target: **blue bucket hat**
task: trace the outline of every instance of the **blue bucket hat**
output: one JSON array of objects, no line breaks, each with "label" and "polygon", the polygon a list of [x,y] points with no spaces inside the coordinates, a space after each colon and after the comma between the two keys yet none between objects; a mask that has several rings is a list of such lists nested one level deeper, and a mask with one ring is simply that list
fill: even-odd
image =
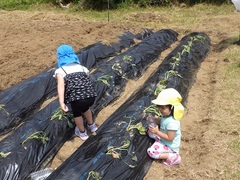
[{"label": "blue bucket hat", "polygon": [[56,55],[57,55],[58,61],[58,67],[63,67],[61,66],[67,65],[71,63],[76,63],[80,64],[80,62],[77,55],[75,53],[73,49],[70,45],[64,44],[58,47]]}]

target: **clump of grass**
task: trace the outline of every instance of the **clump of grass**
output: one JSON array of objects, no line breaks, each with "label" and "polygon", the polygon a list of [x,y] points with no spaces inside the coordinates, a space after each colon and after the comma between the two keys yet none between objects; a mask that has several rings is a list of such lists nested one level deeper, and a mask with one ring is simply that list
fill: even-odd
[{"label": "clump of grass", "polygon": [[239,156],[240,154],[240,140],[238,139],[234,140],[230,143],[231,150],[232,148]]}]

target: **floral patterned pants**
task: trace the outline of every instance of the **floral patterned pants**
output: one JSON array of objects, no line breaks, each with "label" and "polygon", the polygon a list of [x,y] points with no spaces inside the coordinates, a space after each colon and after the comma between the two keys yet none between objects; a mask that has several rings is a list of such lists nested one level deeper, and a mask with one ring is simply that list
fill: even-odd
[{"label": "floral patterned pants", "polygon": [[160,156],[163,153],[175,153],[175,152],[171,150],[168,146],[164,145],[160,140],[161,138],[155,134],[151,133],[148,129],[148,132],[147,132],[150,138],[155,139],[155,141],[147,150],[148,155],[152,158],[155,159],[161,159]]}]

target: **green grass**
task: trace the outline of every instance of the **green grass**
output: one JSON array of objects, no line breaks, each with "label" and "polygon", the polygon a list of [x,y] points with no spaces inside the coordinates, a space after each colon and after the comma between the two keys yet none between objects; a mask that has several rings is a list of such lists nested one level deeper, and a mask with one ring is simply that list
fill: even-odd
[{"label": "green grass", "polygon": [[[227,58],[230,60],[231,64],[227,66],[226,71],[226,77],[229,77],[229,79],[226,83],[226,87],[228,88],[232,88],[236,89],[237,86],[239,89],[239,80],[238,80],[240,76],[240,63],[239,59],[240,55],[240,52],[238,48],[231,48],[231,49],[227,54]],[[237,37],[236,40],[237,42]]]},{"label": "green grass", "polygon": [[30,8],[32,6],[30,5],[35,5],[42,4],[47,2],[47,0],[1,0],[0,3],[0,9],[11,10],[26,10]]},{"label": "green grass", "polygon": [[[240,63],[239,59],[240,55],[239,46],[237,45],[231,45],[226,56],[229,60],[229,64],[225,67],[225,74],[226,80],[225,78],[226,83],[223,83],[223,88],[227,93],[225,97],[225,102],[230,102],[225,106],[229,106],[228,110],[227,110],[229,114],[231,117],[225,117],[227,118],[231,118],[231,120],[235,125],[236,126],[232,125],[232,127],[231,131],[234,131],[239,132],[240,128],[239,129],[240,121],[239,112],[240,102],[240,98],[238,92],[238,91],[240,87]],[[236,161],[239,162],[240,156],[240,142],[239,135],[235,136],[233,140],[229,143],[229,147],[235,155],[236,157]],[[229,167],[230,169],[231,170],[227,173],[230,175],[230,179],[239,179],[240,175],[240,172],[237,167]],[[237,162],[233,162],[234,165]],[[237,41],[237,38],[233,38],[236,39]]]},{"label": "green grass", "polygon": [[[221,57],[221,61],[228,61],[223,63],[225,63],[225,65],[221,71],[221,76],[218,81],[219,81],[219,93],[221,93],[221,98],[224,102],[228,102],[229,103],[224,105],[220,104],[215,106],[215,114],[224,114],[231,117],[228,117],[228,119],[235,123],[240,125],[240,121],[239,116],[237,119],[237,115],[239,114],[240,101],[240,97],[238,93],[237,92],[239,91],[240,87],[240,63],[239,59],[240,55],[239,46],[237,45],[233,45],[232,41],[227,47],[225,51],[226,51],[225,55]],[[233,38],[231,41],[234,39],[236,43],[237,39],[237,38]],[[219,103],[220,100],[219,100],[215,103]]]},{"label": "green grass", "polygon": [[[238,138],[234,140],[229,144],[231,145],[229,145],[231,149],[235,152],[237,157],[236,160],[237,161],[239,162],[240,156],[240,139]],[[237,169],[240,169],[237,167],[232,168],[229,168],[230,171],[227,173],[231,172],[230,174],[231,178],[230,176],[231,179],[236,179],[236,180],[240,178],[240,171],[238,170],[236,170]],[[233,170],[233,168],[234,170],[235,168],[234,172]]]},{"label": "green grass", "polygon": [[230,144],[231,149],[233,149],[240,157],[240,140],[238,137],[237,139],[232,141]]},{"label": "green grass", "polygon": [[[208,8],[202,4],[195,6],[191,8],[167,7],[154,7],[156,8],[151,7],[143,8],[135,7],[131,7],[123,8],[118,10],[102,11],[101,12],[97,11],[87,10],[89,11],[83,10],[79,10],[74,13],[80,13],[82,18],[86,20],[95,21],[104,21],[108,19],[108,15],[110,21],[114,21],[121,22],[126,21],[126,17],[130,18],[129,17],[129,15],[131,15],[132,19],[128,19],[131,23],[138,22],[138,18],[133,15],[138,14],[136,13],[141,14],[152,12],[159,16],[162,19],[167,19],[165,23],[165,20],[161,21],[161,24],[168,26],[169,22],[170,19],[170,23],[175,25],[176,26],[180,26],[184,25],[187,30],[189,28],[193,25],[191,24],[202,23],[201,16],[228,14],[229,14],[234,11],[234,7],[231,5],[215,6],[217,5],[209,5],[207,6]],[[145,26],[155,26],[151,24],[157,23],[155,23],[150,20]],[[69,12],[74,12],[71,10],[69,10]]]},{"label": "green grass", "polygon": [[[182,29],[191,29],[192,25],[199,23],[203,24],[205,23],[203,18],[200,17],[204,16],[213,15],[226,14],[230,13],[234,11],[234,4],[218,6],[216,5],[211,5],[199,4],[192,7],[181,8],[176,6],[158,7],[151,7],[141,8],[135,5],[130,5],[128,6],[124,5],[119,7],[119,9],[115,10],[95,11],[97,10],[84,10],[78,8],[78,3],[72,4],[69,9],[62,8],[58,5],[57,5],[55,0],[51,0],[50,3],[46,3],[47,0],[0,0],[0,9],[11,10],[16,10],[39,11],[51,11],[59,13],[73,14],[79,17],[84,20],[94,22],[99,21],[106,22],[110,21],[111,22],[124,23],[127,21],[133,25],[138,24],[149,28],[158,29],[159,25],[163,26],[167,28],[174,28],[169,26],[169,24],[174,25],[174,27],[182,27]],[[139,19],[138,16],[140,16],[145,17],[144,13],[148,13],[152,12],[156,15],[157,19],[149,19],[149,21],[145,20],[141,21],[141,17]]]}]

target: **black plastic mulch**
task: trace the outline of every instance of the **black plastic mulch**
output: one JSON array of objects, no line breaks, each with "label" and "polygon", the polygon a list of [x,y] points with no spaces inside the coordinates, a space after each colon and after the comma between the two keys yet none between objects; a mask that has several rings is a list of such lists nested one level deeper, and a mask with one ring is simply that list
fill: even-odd
[{"label": "black plastic mulch", "polygon": [[118,37],[119,41],[118,43],[113,43],[109,45],[103,44],[102,42],[98,42],[80,50],[81,51],[76,52],[80,60],[82,65],[83,65],[89,69],[105,62],[108,60],[108,57],[112,57],[117,55],[123,51],[121,50],[123,50],[132,46],[137,43],[133,40],[135,39],[142,40],[153,33],[155,33],[154,32],[148,29],[144,29],[143,33],[134,34],[130,32],[127,32],[122,35]]},{"label": "black plastic mulch", "polygon": [[[152,160],[148,156],[146,152],[147,148],[152,144],[151,140],[145,135],[140,135],[138,131],[135,129],[128,131],[126,130],[131,120],[136,119],[132,123],[133,125],[141,122],[146,128],[145,113],[142,112],[151,104],[151,100],[155,98],[154,92],[159,84],[166,76],[170,72],[177,71],[177,75],[169,75],[164,85],[177,89],[183,97],[183,104],[186,104],[189,90],[195,81],[195,77],[202,62],[206,57],[210,48],[210,39],[206,34],[196,32],[188,35],[183,38],[180,43],[164,60],[157,70],[148,80],[141,89],[136,92],[116,111],[107,119],[104,122],[97,131],[97,135],[89,138],[61,165],[46,179],[53,180],[65,180],[69,179],[74,180],[86,180],[91,174],[98,173],[103,179],[114,180],[118,179],[120,180],[124,179],[135,180],[143,179],[150,167]],[[130,141],[130,145],[127,149],[129,151],[120,151],[121,159],[114,158],[110,155],[106,155],[107,148],[111,146],[120,147],[126,140]],[[174,62],[176,62],[176,58],[180,59],[179,64],[173,67]],[[137,156],[137,162],[132,159],[133,155]],[[94,179],[92,176],[88,179]]]},{"label": "black plastic mulch", "polygon": [[[93,108],[94,114],[98,113],[99,111],[118,97],[124,89],[126,85],[128,79],[134,79],[139,78],[152,63],[157,60],[163,51],[170,47],[170,45],[176,41],[178,35],[175,31],[168,29],[164,29],[154,33],[142,40],[141,42],[115,57],[110,61],[106,64],[100,65],[96,71],[92,74],[92,78],[96,81],[95,86],[97,90],[97,97],[95,103],[92,108]],[[101,78],[105,76],[105,75],[109,76],[106,79],[109,85],[107,85],[98,80]]]},{"label": "black plastic mulch", "polygon": [[[51,158],[54,156],[65,141],[70,139],[73,134],[73,127],[68,127],[69,121],[73,120],[68,117],[60,119],[56,118],[50,120],[52,116],[58,108],[59,106],[58,100],[55,100],[39,112],[27,119],[27,121],[0,142],[0,151],[8,155],[4,158],[0,158],[0,179],[26,179],[30,173],[44,167],[47,163],[51,162]],[[146,53],[142,50],[141,58],[137,58],[140,54],[131,54],[132,59],[136,59],[135,63],[144,69],[152,62],[158,58],[161,52],[170,46],[177,38],[177,33],[171,30],[162,30],[153,34],[154,40],[149,37],[149,41],[142,41],[143,45],[136,45],[136,50],[140,46],[144,46],[146,51],[152,52],[154,54]],[[31,139],[23,144],[20,144],[31,135],[41,130],[48,139],[45,144],[39,139]],[[108,85],[101,95],[104,99],[104,92],[112,96],[110,102],[117,97],[106,91],[110,88]],[[136,74],[132,72],[134,76],[128,75],[127,78],[137,78],[143,74],[138,73]],[[123,69],[126,71],[121,70],[124,73],[134,71],[137,69],[129,68]],[[92,109],[95,113],[100,110],[97,108],[103,108],[102,106],[98,106]],[[94,84],[98,84],[97,88],[105,85],[98,81]],[[124,62],[122,67],[128,67],[128,63]],[[93,73],[91,76],[95,78],[99,77]],[[134,48],[130,48],[129,51],[134,53]],[[106,65],[111,62],[116,60],[114,59],[107,62]],[[153,48],[155,46],[161,49]],[[114,72],[115,74],[119,75],[118,73]],[[155,45],[151,43],[156,43]]]},{"label": "black plastic mulch", "polygon": [[[53,67],[20,83],[0,92],[0,135],[6,134],[13,129],[22,122],[24,122],[28,117],[37,112],[44,101],[56,95],[56,81],[53,77],[52,79],[56,66],[55,64]],[[95,65],[103,63],[108,59],[113,56],[125,49],[130,47],[135,43],[134,39],[138,39],[141,40],[153,33],[153,32],[147,29],[142,32],[143,33],[134,34],[127,32],[117,38],[120,41],[110,44],[111,45],[106,45],[100,42],[93,44],[78,51],[77,54],[82,64],[90,69],[96,66]]]}]

